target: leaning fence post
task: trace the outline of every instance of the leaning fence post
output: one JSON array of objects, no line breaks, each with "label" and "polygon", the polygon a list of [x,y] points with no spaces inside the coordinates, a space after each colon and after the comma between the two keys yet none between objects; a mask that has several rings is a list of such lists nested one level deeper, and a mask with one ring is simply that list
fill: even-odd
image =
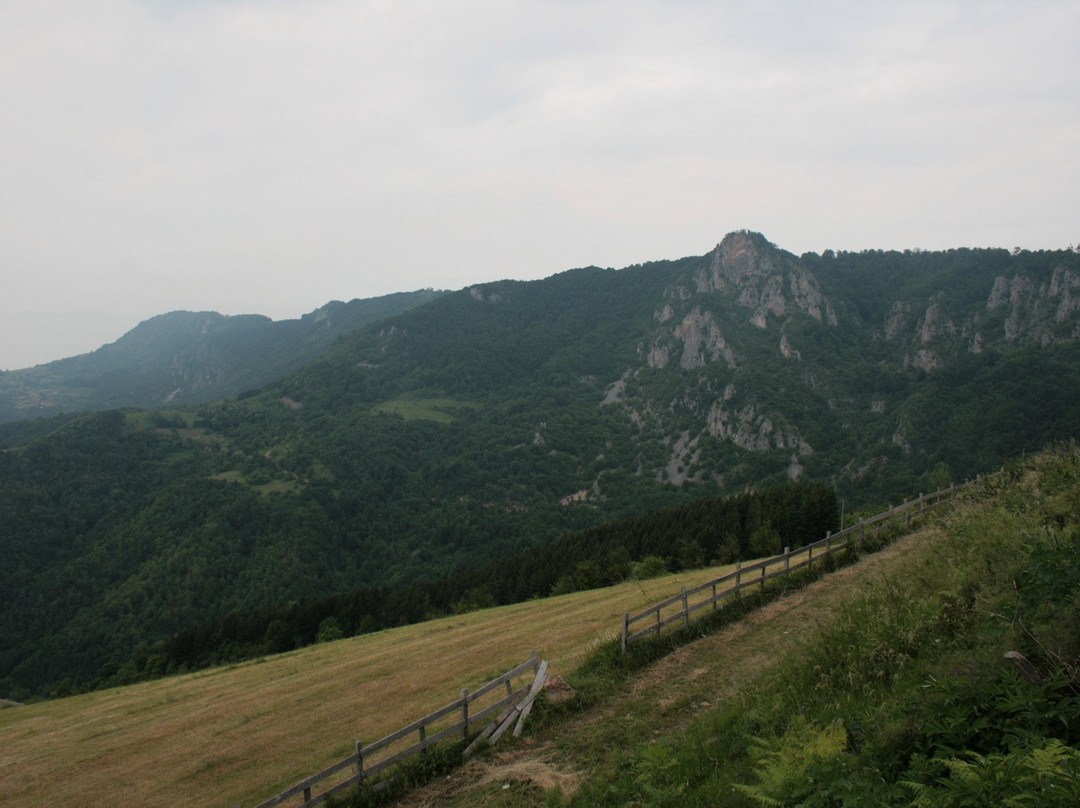
[{"label": "leaning fence post", "polygon": [[628,636],[628,613],[623,613],[622,623],[621,649],[623,654],[626,653],[628,644],[627,640]]},{"label": "leaning fence post", "polygon": [[463,725],[462,732],[462,738],[467,740],[469,720],[468,713],[468,688],[462,688],[461,694],[462,710],[462,721]]},{"label": "leaning fence post", "polygon": [[682,585],[681,589],[682,603],[682,611],[684,626],[689,626],[689,616],[687,594],[685,585]]}]

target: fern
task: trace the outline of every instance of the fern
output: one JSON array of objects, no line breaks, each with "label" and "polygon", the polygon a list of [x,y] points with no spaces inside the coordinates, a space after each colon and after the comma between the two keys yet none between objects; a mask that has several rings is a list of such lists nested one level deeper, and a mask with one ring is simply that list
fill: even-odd
[{"label": "fern", "polygon": [[1002,755],[981,755],[974,753],[938,760],[946,769],[946,774],[932,783],[905,781],[900,783],[912,791],[916,808],[957,808],[998,805],[1010,808],[1072,808],[1080,803],[1080,752],[1056,739],[1051,739],[1040,746],[1013,751]]},{"label": "fern", "polygon": [[837,721],[823,728],[816,727],[801,716],[797,715],[781,738],[768,740],[756,739],[749,752],[755,761],[753,769],[757,784],[735,784],[737,789],[762,805],[777,806],[793,804],[812,791],[815,785],[808,773],[812,766],[839,758],[844,754],[847,743],[847,734],[842,722]]}]

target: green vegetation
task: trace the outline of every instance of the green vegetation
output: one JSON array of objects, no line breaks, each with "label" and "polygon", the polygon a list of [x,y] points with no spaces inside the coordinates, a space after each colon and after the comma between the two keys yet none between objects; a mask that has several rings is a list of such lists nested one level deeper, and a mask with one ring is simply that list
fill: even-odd
[{"label": "green vegetation", "polygon": [[[333,616],[346,634],[537,596],[735,558],[816,539],[836,517],[801,521],[798,512],[774,514],[710,515],[708,503],[782,490],[794,479],[835,493],[848,515],[964,479],[1080,431],[1079,313],[1059,303],[1080,258],[1070,251],[1012,255],[994,251],[794,257],[745,232],[731,236],[747,249],[748,272],[737,280],[709,255],[611,270],[585,267],[531,283],[504,281],[440,296],[365,327],[339,333],[331,348],[274,382],[245,383],[235,397],[155,411],[117,410],[0,425],[0,551],[9,562],[1,570],[0,660],[0,697],[26,700],[315,641],[320,621]],[[336,304],[300,323],[282,344],[271,339],[263,318],[205,325],[261,373],[282,357],[300,358],[305,337],[333,325],[351,304]],[[134,389],[120,376],[86,374],[81,383],[130,404]],[[175,348],[176,330],[151,321],[139,350]],[[648,529],[649,515],[685,507],[669,531]],[[187,631],[199,640],[175,658],[161,650]],[[559,537],[575,534],[582,540],[572,551]]]},{"label": "green vegetation", "polygon": [[407,398],[380,403],[372,408],[373,412],[399,416],[407,421],[414,420],[427,420],[445,424],[450,423],[454,418],[454,412],[473,405],[444,398],[411,399]]},{"label": "green vegetation", "polygon": [[[1080,645],[1080,447],[1073,442],[1008,465],[1005,474],[986,480],[952,507],[931,513],[910,535],[884,537],[881,552],[866,553],[842,570],[790,588],[744,621],[686,631],[675,653],[623,659],[616,643],[603,641],[621,614],[706,578],[702,572],[475,612],[354,639],[339,639],[334,621],[319,624],[320,645],[224,669],[0,711],[14,766],[22,773],[0,799],[96,802],[135,781],[146,805],[204,805],[208,789],[231,805],[264,798],[349,753],[357,724],[356,704],[363,705],[363,738],[378,737],[402,723],[401,703],[411,717],[441,704],[470,670],[474,682],[534,644],[578,692],[568,704],[539,703],[529,719],[527,740],[505,739],[475,767],[452,769],[459,749],[445,745],[407,773],[427,783],[417,802],[453,806],[654,805],[804,805],[847,806],[1074,805],[1080,752],[1080,682],[1076,666]],[[315,743],[298,726],[317,727],[329,744]]]},{"label": "green vegetation", "polygon": [[244,398],[322,355],[341,335],[423,304],[444,293],[429,289],[347,302],[333,301],[297,320],[274,321],[259,315],[224,316],[213,312],[172,312],[146,320],[116,341],[90,353],[0,374],[0,423],[76,411],[188,404],[234,395]]},{"label": "green vegetation", "polygon": [[350,636],[447,615],[606,586],[631,579],[640,580],[756,556],[749,539],[765,524],[778,543],[782,534],[790,547],[804,546],[838,526],[838,507],[832,491],[818,483],[798,483],[725,499],[703,500],[689,505],[565,535],[554,543],[532,548],[476,569],[417,584],[367,589],[339,595],[311,598],[249,611],[235,611],[223,617],[186,628],[149,648],[141,645],[123,665],[105,665],[90,687],[116,686],[176,671],[186,671],[292,649],[324,640],[323,631],[329,625]]},{"label": "green vegetation", "polygon": [[[615,754],[607,768],[593,774],[572,801],[574,805],[672,804],[697,805],[862,806],[1075,805],[1080,793],[1080,675],[1075,662],[1080,651],[1080,581],[1075,560],[1080,544],[1080,449],[1073,445],[1054,450],[1011,469],[1008,481],[962,506],[909,552],[899,569],[868,583],[861,597],[846,602],[831,619],[778,661],[772,671],[723,706],[696,718],[679,737],[630,745]],[[1038,673],[1027,678],[1003,656],[1008,651],[1024,654]]]}]

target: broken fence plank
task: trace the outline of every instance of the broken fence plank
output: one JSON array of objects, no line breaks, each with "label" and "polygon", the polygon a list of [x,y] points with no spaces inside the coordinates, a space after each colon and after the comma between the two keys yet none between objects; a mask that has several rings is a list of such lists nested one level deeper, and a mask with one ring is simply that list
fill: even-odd
[{"label": "broken fence plank", "polygon": [[547,671],[548,663],[545,659],[541,664],[538,670],[532,686],[529,693],[520,708],[520,715],[518,719],[513,733],[515,737],[520,737],[522,733],[523,725],[525,719],[531,710],[534,702],[547,680]]}]

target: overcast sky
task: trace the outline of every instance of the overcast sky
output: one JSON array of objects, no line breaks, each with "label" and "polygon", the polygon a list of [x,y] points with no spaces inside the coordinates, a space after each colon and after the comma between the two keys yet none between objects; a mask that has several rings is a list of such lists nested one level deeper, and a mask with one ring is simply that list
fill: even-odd
[{"label": "overcast sky", "polygon": [[1080,4],[1074,0],[882,2],[631,0],[303,0],[0,0],[0,368],[14,369],[91,351],[154,315],[180,309],[294,318],[325,303],[429,287],[452,289],[500,278],[532,279],[584,265],[618,266],[705,253],[732,229],[755,229],[788,251],[974,247],[1065,248],[1080,239]]}]

